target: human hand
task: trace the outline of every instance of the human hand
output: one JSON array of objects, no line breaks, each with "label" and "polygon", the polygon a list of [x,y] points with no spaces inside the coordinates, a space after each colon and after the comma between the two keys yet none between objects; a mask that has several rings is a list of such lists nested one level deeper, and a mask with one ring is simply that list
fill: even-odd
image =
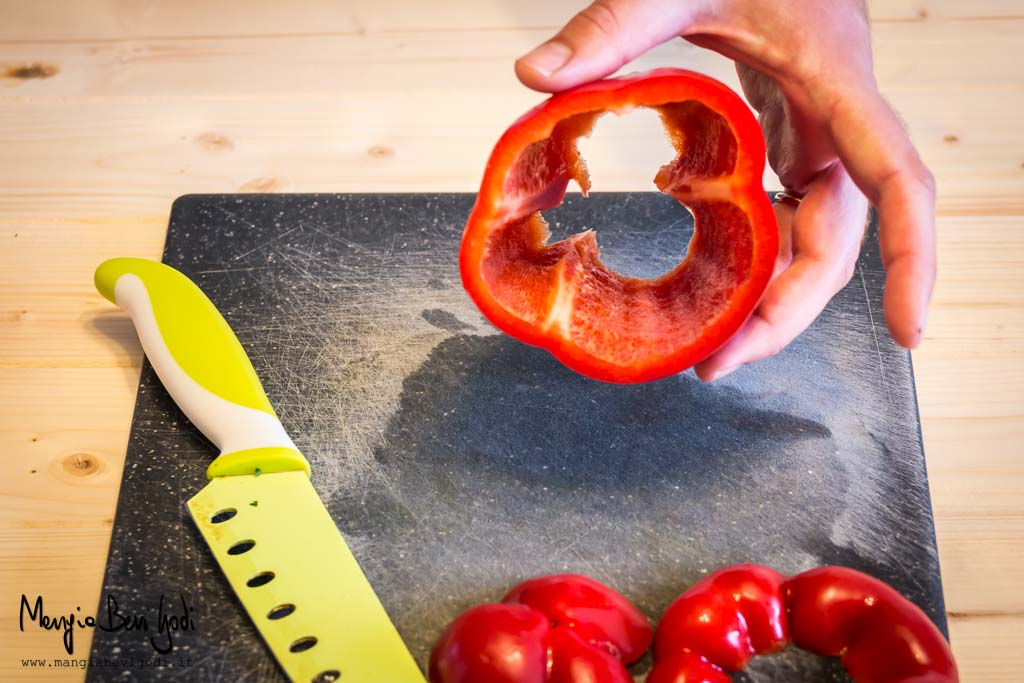
[{"label": "human hand", "polygon": [[516,62],[516,73],[525,86],[551,93],[608,75],[651,48],[678,36],[734,59],[746,99],[758,111],[771,165],[790,195],[803,197],[797,206],[775,204],[780,230],[780,250],[772,280],[754,314],[729,342],[695,367],[699,377],[710,382],[743,365],[776,354],[811,324],[831,298],[852,279],[860,249],[869,199],[877,209],[882,257],[887,273],[883,307],[891,336],[902,346],[914,349],[921,341],[935,276],[934,179],[919,157],[900,122],[879,93],[873,72],[868,21],[863,0],[761,0],[598,0],[573,18],[556,36]]}]

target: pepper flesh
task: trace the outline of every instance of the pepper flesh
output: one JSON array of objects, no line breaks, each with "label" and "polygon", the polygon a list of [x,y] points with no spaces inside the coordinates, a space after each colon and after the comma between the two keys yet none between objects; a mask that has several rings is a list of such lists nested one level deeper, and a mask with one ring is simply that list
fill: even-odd
[{"label": "pepper flesh", "polygon": [[728,683],[727,673],[743,669],[754,655],[780,650],[790,643],[822,656],[839,656],[850,677],[858,683],[957,683],[959,675],[947,641],[923,612],[887,584],[855,570],[841,567],[820,567],[787,579],[770,568],[754,565],[739,565],[714,572],[681,595],[665,612],[655,635],[655,664],[646,683]]},{"label": "pepper flesh", "polygon": [[486,604],[472,608],[455,619],[446,629],[431,654],[428,677],[432,683],[632,683],[633,679],[624,666],[640,658],[651,644],[652,630],[646,618],[623,596],[610,588],[584,576],[565,574],[532,579],[515,586],[499,604]]},{"label": "pepper flesh", "polygon": [[[678,69],[663,69],[636,76],[594,82],[556,95],[524,115],[507,130],[491,153],[478,197],[464,231],[460,255],[463,284],[484,315],[499,328],[522,341],[545,348],[572,369],[596,379],[621,383],[653,380],[682,371],[711,354],[734,334],[752,313],[771,277],[778,250],[778,230],[773,211],[761,185],[766,150],[759,126],[747,106],[726,86],[706,76]],[[570,180],[576,181],[585,194],[591,188],[586,167],[576,148],[576,139],[588,134],[599,116],[609,111],[622,113],[638,106],[657,109],[678,155],[655,175],[656,187],[680,201],[695,217],[695,231],[683,261],[665,276],[650,280],[623,276],[601,263],[595,233],[587,231],[551,245],[541,211],[560,205]]]}]

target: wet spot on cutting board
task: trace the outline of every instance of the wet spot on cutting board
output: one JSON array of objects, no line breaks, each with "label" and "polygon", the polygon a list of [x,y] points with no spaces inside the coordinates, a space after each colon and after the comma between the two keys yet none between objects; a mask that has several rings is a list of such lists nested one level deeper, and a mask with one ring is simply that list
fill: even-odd
[{"label": "wet spot on cutting board", "polygon": [[455,315],[448,311],[441,309],[429,309],[422,312],[422,318],[432,325],[442,330],[453,332],[458,332],[472,329],[472,326],[462,322]]},{"label": "wet spot on cutting board", "polygon": [[44,79],[51,78],[59,73],[59,68],[53,65],[39,63],[28,64],[8,67],[3,72],[3,76],[7,78],[19,80]]}]

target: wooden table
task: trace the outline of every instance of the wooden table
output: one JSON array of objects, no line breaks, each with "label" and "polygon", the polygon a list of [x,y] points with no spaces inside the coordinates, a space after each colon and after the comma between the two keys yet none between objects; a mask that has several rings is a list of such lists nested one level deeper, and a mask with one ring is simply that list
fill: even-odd
[{"label": "wooden table", "polygon": [[[517,85],[510,68],[515,57],[551,34],[573,10],[547,1],[450,0],[446,3],[311,1],[305,3],[81,0],[65,3],[0,0],[0,441],[0,679],[48,680],[81,678],[82,669],[27,669],[21,659],[65,657],[58,634],[19,629],[16,614],[22,594],[45,597],[47,613],[91,612],[97,605],[142,354],[129,322],[93,290],[92,270],[102,259],[120,254],[159,258],[171,201],[180,194],[196,192],[475,190],[489,147],[513,117],[541,98]],[[879,80],[939,181],[939,275],[926,342],[914,356],[952,639],[966,681],[1020,681],[1024,648],[1024,459],[1020,458],[1024,439],[1024,82],[1024,10],[1018,0],[877,0],[872,6]],[[652,115],[636,114],[599,123],[599,135],[585,146],[598,190],[645,189],[668,151]],[[726,61],[678,40],[639,60],[631,69],[683,64],[737,84]],[[86,657],[90,632],[78,630],[74,657]]]}]

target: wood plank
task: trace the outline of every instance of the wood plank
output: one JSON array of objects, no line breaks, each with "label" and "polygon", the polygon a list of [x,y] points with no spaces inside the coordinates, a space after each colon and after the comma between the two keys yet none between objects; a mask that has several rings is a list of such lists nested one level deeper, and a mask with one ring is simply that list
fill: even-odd
[{"label": "wood plank", "polygon": [[[166,217],[160,214],[146,218],[136,216],[123,219],[89,220],[54,219],[35,222],[10,218],[0,211],[0,283],[0,324],[5,332],[0,335],[0,370],[31,368],[97,368],[128,369],[131,382],[137,378],[140,350],[131,325],[113,306],[96,295],[92,282],[94,267],[104,259],[120,255],[159,257],[166,227]],[[19,383],[12,380],[11,389]]]},{"label": "wood plank", "polygon": [[[350,89],[373,92],[400,68],[412,93],[459,90],[504,91],[516,85],[510,65],[515,58],[549,35],[546,29],[526,29],[468,33],[452,30],[340,35],[185,38],[148,38],[122,42],[82,41],[71,43],[32,42],[0,43],[0,66],[39,64],[51,67],[44,78],[0,77],[0,95],[5,98],[146,96],[151,97],[230,97],[260,93],[286,94],[343,93]],[[971,22],[941,22],[925,25],[879,25],[874,28],[876,71],[885,87],[919,87],[941,73],[946,86],[1019,85],[1024,65],[1000,59],[1017,45],[1024,18],[995,24]],[[728,60],[678,39],[660,46],[626,66],[624,71],[638,71],[658,66],[677,65],[707,73],[735,85],[736,80]],[[984,107],[991,103],[973,102]]]},{"label": "wood plank", "polygon": [[1020,679],[1020,672],[1024,659],[1020,652],[1019,644],[1024,636],[1024,618],[979,615],[951,620],[951,637],[960,672],[960,679],[966,683],[1017,683]]},{"label": "wood plank", "polygon": [[926,358],[924,349],[914,367],[920,370],[917,383],[918,394],[923,397],[922,410],[931,419],[940,419],[966,417],[1000,417],[1021,419],[1022,415],[1019,387],[1024,383],[1024,368],[1019,368],[1020,364],[1008,363],[1003,359],[961,360],[932,361]]},{"label": "wood plank", "polygon": [[[345,168],[358,168],[357,179],[368,169],[375,185],[400,189],[472,189],[489,146],[511,116],[541,99],[515,85],[508,63],[524,47],[520,32],[499,32],[478,40],[453,40],[450,34],[419,32],[397,39],[390,35],[232,40],[173,40],[133,46],[57,46],[68,73],[6,85],[0,92],[0,135],[12,141],[11,153],[35,158],[34,143],[85,147],[104,137],[110,124],[123,127],[109,152],[121,155],[132,134],[157,144],[129,152],[145,164],[145,154],[160,154],[166,172],[186,176],[171,182],[182,188],[210,179],[206,169],[194,167],[191,143],[200,143],[226,167],[240,162],[253,169],[253,159],[240,154],[232,134],[215,126],[247,128],[263,137],[246,140],[247,150],[273,153],[279,167],[290,156],[300,171],[266,169],[217,189],[262,187],[279,190],[323,188],[312,179],[319,174],[349,189],[344,177],[335,180]],[[1024,146],[1012,136],[1017,114],[1024,105],[1024,66],[1001,59],[1013,49],[1024,21],[998,23],[940,24],[940,28],[887,26],[878,31],[878,71],[887,95],[909,123],[910,131],[942,187],[939,210],[952,214],[997,210],[1024,214]],[[593,159],[594,170],[615,169],[604,189],[634,189],[663,158],[660,129],[633,122],[619,153]],[[737,85],[728,61],[677,40],[634,64],[635,69],[682,62]],[[73,130],[53,125],[44,112],[52,99],[69,104],[68,99],[85,99]],[[329,172],[315,132],[326,130],[358,141],[355,148],[337,139]],[[434,158],[452,144],[460,144],[445,169],[459,174],[453,178],[435,178]],[[376,91],[397,68],[412,84],[400,94]],[[0,61],[30,60],[30,45],[0,46]],[[36,195],[17,188],[5,198],[13,210],[31,204]],[[111,99],[129,98],[131,115],[152,130],[137,130]],[[617,142],[602,126],[593,144],[599,154]],[[80,188],[75,195],[106,201],[113,197],[92,188]],[[95,146],[85,164],[106,169],[117,159],[95,158]],[[411,138],[421,149],[395,149]],[[489,124],[474,128],[464,115]],[[177,135],[167,136],[168,125],[178,124]],[[954,100],[946,94],[954,86],[960,94]],[[931,50],[911,49],[924,40]],[[942,81],[944,88],[918,85]],[[84,169],[68,167],[77,179]],[[435,133],[427,139],[420,134],[421,128]],[[478,137],[459,134],[467,128]]]},{"label": "wood plank", "polygon": [[[72,12],[60,3],[27,3],[16,0],[0,0],[0,14],[9,20],[0,25],[0,41],[37,40],[63,41],[89,39],[117,40],[163,36],[196,36],[364,34],[387,31],[456,30],[475,33],[512,28],[541,28],[553,32],[586,2],[565,5],[537,0],[525,0],[515,3],[448,2],[441,8],[429,3],[408,3],[401,0],[381,0],[366,4],[351,0],[306,0],[300,12],[283,3],[249,2],[242,11],[232,0],[187,0],[176,2],[169,0],[141,3],[126,0],[78,0]],[[1016,0],[989,0],[979,3],[965,3],[952,0],[869,0],[869,12],[875,23],[932,23],[943,20],[997,21],[1024,16]]]},{"label": "wood plank", "polygon": [[[1013,586],[1019,582],[1019,569],[1024,558],[1024,535],[1021,528],[1024,515],[1000,517],[957,516],[945,507],[937,506],[936,510],[946,519],[939,537],[947,610],[955,616],[989,615],[1020,616],[1024,611],[1024,606]],[[983,584],[991,587],[981,592],[976,588]]]},{"label": "wood plank", "polygon": [[[0,182],[6,187],[0,203],[7,215],[39,215],[39,202],[61,202],[72,196],[93,215],[153,213],[180,194],[196,191],[225,192],[263,188],[279,191],[348,191],[369,187],[385,190],[439,190],[470,191],[476,188],[489,149],[510,119],[508,112],[523,111],[539,99],[524,90],[488,96],[480,93],[423,94],[412,109],[402,94],[379,94],[371,98],[308,97],[241,103],[236,101],[138,102],[128,105],[105,101],[77,102],[73,119],[46,102],[0,106],[0,126],[6,163],[0,167]],[[951,152],[941,131],[955,129],[941,114],[942,91],[916,97],[896,92],[893,97],[904,113],[920,122],[911,129],[941,188],[939,211],[951,215],[999,211],[1011,215],[1024,215],[1024,151],[1001,131],[1015,108],[1024,108],[1024,88],[1014,92],[988,91],[987,96],[1001,97],[1005,111],[973,113],[972,132]],[[595,190],[654,189],[649,179],[668,154],[661,129],[634,113],[619,120],[603,119],[584,151],[596,176]],[[770,173],[765,183],[778,187]],[[475,112],[467,121],[463,112]]]}]

